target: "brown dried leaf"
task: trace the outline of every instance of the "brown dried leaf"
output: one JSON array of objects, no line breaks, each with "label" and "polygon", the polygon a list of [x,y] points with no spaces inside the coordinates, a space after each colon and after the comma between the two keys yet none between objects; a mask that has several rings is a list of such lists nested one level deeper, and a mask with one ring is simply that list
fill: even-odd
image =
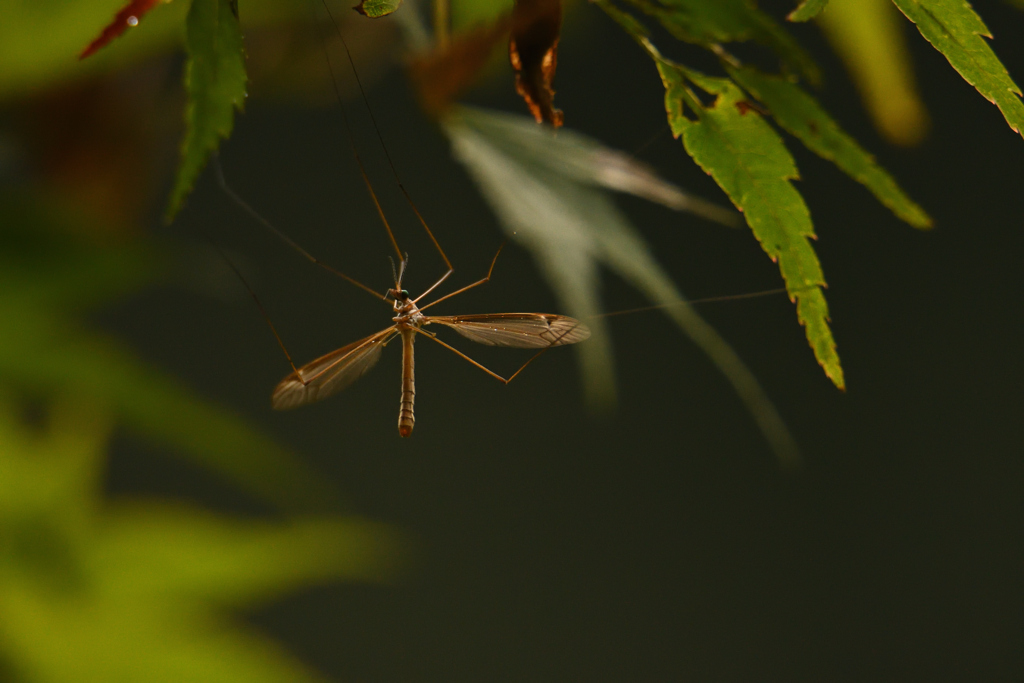
[{"label": "brown dried leaf", "polygon": [[562,19],[561,0],[516,0],[512,15],[512,33],[509,44],[510,61],[516,72],[516,90],[524,99],[538,123],[545,122],[557,128],[563,124],[563,113],[553,106],[554,91],[551,87],[557,64],[557,50]]}]

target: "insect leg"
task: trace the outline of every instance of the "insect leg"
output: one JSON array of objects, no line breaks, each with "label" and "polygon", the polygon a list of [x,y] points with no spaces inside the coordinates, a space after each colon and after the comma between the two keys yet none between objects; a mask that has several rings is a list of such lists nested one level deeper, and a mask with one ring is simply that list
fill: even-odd
[{"label": "insect leg", "polygon": [[[505,245],[504,241],[499,247],[491,263],[490,267],[486,276],[480,280],[477,281],[439,298],[430,303],[420,307],[420,311],[425,310],[436,304],[480,285],[487,283],[491,278],[497,259]],[[413,301],[415,304],[440,284],[447,276],[446,273],[445,277],[440,280]]]},{"label": "insect leg", "polygon": [[298,370],[294,363],[290,354],[277,331],[264,307],[252,288],[242,275],[234,263],[229,259],[224,251],[214,243],[214,247],[228,266],[236,275],[242,283],[254,301],[269,327],[294,372],[298,376]]},{"label": "insect leg", "polygon": [[227,183],[218,157],[214,154],[211,160],[219,186],[232,201],[253,218],[308,260],[314,264],[366,291],[375,297],[386,300],[386,296],[375,291],[369,287],[321,261],[312,255],[266,219],[237,194]]},{"label": "insect leg", "polygon": [[552,347],[550,346],[546,347],[537,352],[518,369],[513,374],[507,378],[501,376],[452,346],[441,340],[437,336],[416,328],[412,328],[417,332],[426,336],[469,362],[483,371],[507,385],[527,367],[531,363],[542,354]]}]

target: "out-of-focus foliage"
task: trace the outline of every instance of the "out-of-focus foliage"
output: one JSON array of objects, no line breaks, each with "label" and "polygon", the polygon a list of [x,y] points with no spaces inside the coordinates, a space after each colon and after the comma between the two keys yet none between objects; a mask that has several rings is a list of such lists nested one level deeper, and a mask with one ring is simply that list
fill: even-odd
[{"label": "out-of-focus foliage", "polygon": [[723,338],[691,308],[649,251],[642,237],[612,202],[607,189],[625,191],[675,208],[727,220],[720,209],[691,199],[625,155],[606,148],[591,139],[565,128],[556,133],[523,117],[461,107],[452,110],[443,122],[456,158],[464,164],[496,212],[510,238],[530,249],[569,313],[586,321],[594,334],[581,348],[582,372],[589,397],[599,403],[613,399],[613,374],[607,319],[595,317],[601,309],[598,299],[598,268],[603,264],[658,304],[665,304],[664,312],[715,362],[742,398],[781,461],[791,465],[797,457],[794,441],[758,382]]},{"label": "out-of-focus foliage", "polygon": [[808,21],[821,13],[828,4],[828,0],[802,0],[799,6],[786,17],[791,21],[796,22]]},{"label": "out-of-focus foliage", "polygon": [[229,611],[256,605],[306,585],[338,579],[376,580],[385,575],[396,545],[392,533],[379,524],[329,517],[260,522],[229,519],[179,505],[138,502],[106,502],[99,494],[109,436],[118,416],[106,405],[72,387],[47,402],[44,424],[32,427],[19,418],[19,405],[7,391],[0,398],[0,660],[17,680],[51,682],[112,681],[298,681],[319,679],[266,638],[243,626]]},{"label": "out-of-focus foliage", "polygon": [[0,201],[4,224],[0,236],[0,315],[11,323],[0,337],[0,383],[40,399],[69,392],[107,407],[119,422],[141,436],[169,445],[199,464],[218,471],[269,502],[294,510],[328,506],[337,496],[292,455],[229,412],[199,398],[167,376],[140,362],[129,348],[79,322],[78,318],[88,309],[128,293],[159,278],[167,262],[152,245],[139,242],[109,245],[90,244],[80,235],[83,229],[70,227],[76,219],[62,210],[44,209],[43,198]]},{"label": "out-of-focus foliage", "polygon": [[906,39],[910,29],[890,0],[832,0],[824,12],[817,16],[819,25],[835,51],[845,64],[878,131],[891,143],[910,146],[920,142],[928,132],[928,114],[916,87]]}]

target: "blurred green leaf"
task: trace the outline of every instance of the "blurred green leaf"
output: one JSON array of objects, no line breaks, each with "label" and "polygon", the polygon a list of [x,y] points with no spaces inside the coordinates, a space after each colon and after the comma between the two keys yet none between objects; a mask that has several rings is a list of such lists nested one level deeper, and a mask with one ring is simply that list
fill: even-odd
[{"label": "blurred green leaf", "polygon": [[186,130],[181,149],[181,160],[165,218],[169,222],[175,216],[205,165],[211,153],[216,150],[221,140],[229,136],[233,127],[235,109],[243,110],[247,83],[244,48],[238,17],[236,0],[193,0],[186,23],[188,60],[185,75],[185,85],[189,100],[186,111]]},{"label": "blurred green leaf", "polygon": [[906,23],[890,0],[831,0],[828,11],[818,16],[818,24],[835,51],[845,64],[878,131],[891,143],[906,146],[917,144],[926,136],[929,125],[928,113],[917,89],[906,38]]},{"label": "blurred green leaf", "polygon": [[0,314],[20,321],[16,331],[0,339],[0,378],[40,397],[71,390],[111,406],[124,424],[143,437],[169,445],[201,466],[219,472],[264,500],[291,510],[323,508],[336,500],[336,494],[323,479],[306,470],[293,455],[253,429],[237,416],[198,397],[172,379],[138,361],[131,350],[103,336],[63,323],[60,319],[8,300],[0,306]]},{"label": "blurred green leaf", "polygon": [[820,80],[820,71],[812,58],[799,45],[786,30],[747,0],[717,0],[710,2],[703,0],[628,0],[630,4],[655,18],[677,39],[704,46],[710,49],[717,49],[719,43],[755,41],[772,49],[786,64],[795,69],[805,78],[814,84]]},{"label": "blurred green leaf", "polygon": [[910,225],[919,228],[931,227],[932,221],[922,208],[908,197],[889,174],[876,163],[873,157],[839,127],[814,98],[801,89],[798,85],[782,77],[769,76],[752,67],[726,68],[736,82],[755,98],[766,105],[771,115],[780,126],[802,141],[808,148],[823,158],[832,161],[842,170],[869,189],[877,199]]},{"label": "blurred green leaf", "polygon": [[[664,312],[713,360],[740,395],[775,452],[787,465],[796,461],[797,448],[782,420],[752,374],[727,343],[687,303],[651,255],[645,243],[601,187],[628,191],[651,198],[651,187],[672,187],[641,166],[625,163],[626,157],[564,127],[556,133],[528,118],[458,107],[442,124],[452,143],[454,157],[464,164],[495,211],[509,236],[530,250],[569,314],[585,320],[593,332],[591,339],[578,346],[587,397],[596,404],[611,401],[614,394],[610,343],[606,319],[599,317],[598,268],[603,264],[645,294],[653,303],[666,305]],[[602,167],[601,158],[615,161]]]},{"label": "blurred green leaf", "polygon": [[946,57],[952,66],[987,99],[998,106],[1012,130],[1024,136],[1024,104],[1021,100],[1021,91],[983,37],[992,38],[991,34],[981,19],[965,0],[893,0],[894,4],[916,25],[923,36]]},{"label": "blurred green leaf", "polygon": [[450,0],[451,10],[452,28],[456,32],[480,25],[491,24],[501,17],[511,13],[513,6],[513,0]]},{"label": "blurred green leaf", "polygon": [[332,517],[316,517],[284,522],[231,520],[188,508],[135,503],[104,504],[97,498],[112,416],[93,400],[67,395],[53,405],[45,431],[29,431],[14,418],[10,402],[0,404],[0,566],[0,649],[13,670],[34,681],[295,681],[319,679],[272,642],[235,622],[225,608],[249,607],[308,585],[340,579],[379,580],[391,574],[397,541],[393,531],[383,525]]},{"label": "blurred green leaf", "polygon": [[84,307],[93,306],[157,280],[165,269],[155,250],[131,243],[104,247],[87,245],[61,228],[61,220],[73,220],[30,202],[0,202],[0,213],[9,221],[0,232],[0,317],[13,322],[0,337],[0,380],[43,398],[70,391],[109,407],[125,425],[142,436],[170,446],[201,465],[221,473],[267,501],[291,510],[321,509],[336,504],[337,494],[322,478],[309,471],[295,457],[230,412],[199,398],[170,378],[136,359],[133,351],[105,336],[88,330],[74,320]]},{"label": "blurred green leaf", "polygon": [[377,18],[389,15],[397,10],[402,5],[402,0],[362,0],[353,8],[359,13],[371,18]]},{"label": "blurred green leaf", "polygon": [[827,5],[829,0],[802,0],[798,7],[791,12],[787,17],[788,21],[799,22],[804,22],[813,18],[822,12]]},{"label": "blurred green leaf", "polygon": [[[673,134],[681,138],[688,153],[705,171],[709,173],[744,214],[749,225],[768,255],[778,262],[790,296],[797,304],[798,319],[805,327],[808,340],[826,374],[840,389],[844,388],[843,373],[828,322],[828,308],[821,288],[825,283],[819,262],[809,242],[814,233],[808,208],[791,181],[799,177],[795,163],[778,135],[744,99],[744,93],[728,79],[708,77],[662,59],[657,65],[666,88],[665,104]],[[707,107],[688,89],[689,82],[717,98]],[[694,112],[696,120],[688,119],[684,111]]]}]

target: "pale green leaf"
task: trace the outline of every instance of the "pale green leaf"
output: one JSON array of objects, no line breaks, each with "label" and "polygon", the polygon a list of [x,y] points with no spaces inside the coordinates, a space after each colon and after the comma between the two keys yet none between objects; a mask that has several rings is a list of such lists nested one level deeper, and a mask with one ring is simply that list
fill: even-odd
[{"label": "pale green leaf", "polygon": [[815,99],[790,80],[765,74],[751,67],[727,68],[734,80],[755,98],[766,105],[771,115],[779,125],[799,139],[812,151],[835,164],[854,179],[864,185],[886,206],[907,223],[919,228],[931,227],[932,221],[922,208],[909,198],[886,171],[877,164],[875,160],[828,115]]},{"label": "pale green leaf", "polygon": [[940,51],[957,71],[987,99],[998,106],[1012,130],[1024,135],[1024,104],[1021,100],[1021,91],[984,38],[993,37],[986,26],[965,0],[893,0],[895,4],[918,28],[922,35]]},{"label": "pale green leaf", "polygon": [[361,14],[370,18],[377,18],[389,15],[397,10],[402,5],[402,0],[362,0],[354,9]]},{"label": "pale green leaf", "polygon": [[787,17],[788,21],[799,22],[804,22],[813,18],[823,11],[827,5],[829,0],[802,0],[798,7],[791,12]]},{"label": "pale green leaf", "polygon": [[236,0],[193,0],[186,22],[188,59],[185,72],[185,85],[188,96],[186,111],[186,130],[181,149],[181,159],[166,215],[168,222],[175,216],[213,151],[217,149],[221,140],[229,136],[233,126],[235,110],[243,109],[247,82],[243,41],[238,19]]},{"label": "pale green leaf", "polygon": [[637,178],[628,182],[608,181],[609,174],[600,168],[599,157],[619,158],[614,167],[619,174],[632,167],[621,163],[622,155],[565,128],[555,132],[535,124],[532,119],[460,107],[442,123],[453,146],[453,154],[469,171],[512,239],[529,249],[568,313],[584,320],[592,328],[592,338],[579,346],[585,387],[591,400],[599,403],[612,397],[611,347],[605,318],[594,318],[601,308],[597,293],[599,266],[606,266],[657,304],[665,304],[664,312],[713,360],[739,394],[780,459],[789,465],[796,459],[796,447],[784,423],[754,377],[731,348],[684,300],[672,281],[654,259],[642,237],[617,208],[603,188],[628,189],[647,184],[647,170],[636,166]]},{"label": "pale green leaf", "polygon": [[681,40],[712,48],[720,43],[754,41],[770,48],[787,64],[811,82],[819,82],[821,73],[814,61],[782,26],[747,0],[716,0],[710,3],[703,0],[628,0],[634,6],[656,18],[672,35]]},{"label": "pale green leaf", "polygon": [[[799,177],[795,163],[779,136],[745,101],[745,94],[729,79],[707,77],[662,59],[656,63],[666,88],[665,104],[673,134],[681,137],[687,152],[722,188],[744,215],[755,235],[769,256],[778,263],[791,298],[796,302],[798,318],[805,327],[808,340],[827,376],[840,388],[844,388],[843,373],[828,322],[828,308],[822,291],[825,281],[816,255],[808,240],[815,237],[808,207],[791,182]],[[688,90],[688,81],[717,97],[711,105],[705,106]],[[695,113],[696,120],[687,119],[686,110]]]}]

